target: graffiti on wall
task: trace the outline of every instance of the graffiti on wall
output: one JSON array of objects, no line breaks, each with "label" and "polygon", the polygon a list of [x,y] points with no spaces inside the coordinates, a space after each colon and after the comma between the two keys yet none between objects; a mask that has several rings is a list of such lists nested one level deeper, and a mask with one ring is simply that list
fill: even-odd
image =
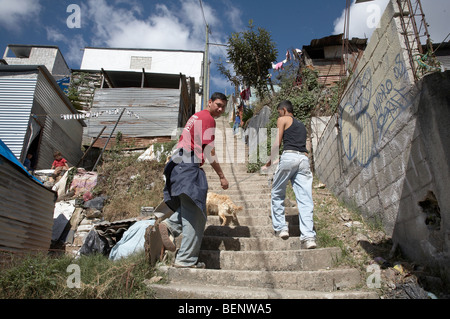
[{"label": "graffiti on wall", "polygon": [[399,53],[389,67],[389,75],[375,88],[373,84],[373,74],[371,68],[367,67],[362,75],[355,82],[352,93],[348,100],[341,109],[340,124],[342,135],[342,145],[347,158],[351,161],[355,160],[360,165],[365,167],[371,163],[374,157],[378,156],[377,145],[383,137],[391,128],[400,114],[410,107],[413,101],[409,94],[409,88],[406,65]]}]

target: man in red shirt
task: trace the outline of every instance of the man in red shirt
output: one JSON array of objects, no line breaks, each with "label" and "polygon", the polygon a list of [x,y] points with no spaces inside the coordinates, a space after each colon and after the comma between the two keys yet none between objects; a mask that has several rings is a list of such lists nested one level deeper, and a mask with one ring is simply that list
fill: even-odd
[{"label": "man in red shirt", "polygon": [[166,185],[164,189],[164,201],[175,213],[169,218],[159,224],[159,230],[166,250],[175,251],[176,247],[169,237],[170,233],[175,237],[183,234],[182,242],[174,263],[174,267],[205,268],[204,263],[197,263],[207,218],[206,209],[206,201],[208,186],[205,173],[202,168],[206,158],[220,178],[221,185],[224,190],[228,189],[229,184],[223,173],[217,158],[214,145],[216,123],[214,119],[221,116],[225,110],[227,103],[227,97],[221,93],[214,93],[208,103],[208,108],[193,115],[186,124],[179,141],[177,148],[169,162],[166,166],[164,172],[166,179]]}]

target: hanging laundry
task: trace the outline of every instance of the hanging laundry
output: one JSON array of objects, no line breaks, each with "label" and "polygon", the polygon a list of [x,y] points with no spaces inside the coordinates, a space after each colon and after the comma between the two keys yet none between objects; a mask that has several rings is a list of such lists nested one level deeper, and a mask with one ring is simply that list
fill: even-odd
[{"label": "hanging laundry", "polygon": [[242,100],[249,100],[251,96],[251,89],[249,88],[245,89],[240,93],[240,95]]},{"label": "hanging laundry", "polygon": [[282,62],[278,62],[280,63],[274,64],[272,62],[272,66],[274,70],[278,71],[283,69],[283,65],[284,63]]},{"label": "hanging laundry", "polygon": [[291,57],[289,49],[286,53],[286,60],[282,62],[286,63],[291,60]]},{"label": "hanging laundry", "polygon": [[296,49],[293,52],[293,56],[295,61],[296,60],[300,61],[301,59],[302,54],[302,50],[298,49]]},{"label": "hanging laundry", "polygon": [[[77,120],[89,118],[96,118],[103,115],[117,115],[123,110],[121,109],[112,109],[110,110],[106,110],[98,112],[96,112],[78,111],[81,113],[77,114],[61,114],[60,117],[63,120]],[[131,111],[127,111],[127,115],[131,117],[136,117],[134,118],[140,119],[140,115],[136,113]]]}]

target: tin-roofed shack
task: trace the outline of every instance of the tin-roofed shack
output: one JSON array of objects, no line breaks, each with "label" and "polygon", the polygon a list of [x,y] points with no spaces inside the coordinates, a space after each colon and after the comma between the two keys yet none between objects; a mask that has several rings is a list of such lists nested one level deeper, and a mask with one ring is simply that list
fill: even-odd
[{"label": "tin-roofed shack", "polygon": [[0,211],[0,263],[9,258],[10,254],[20,254],[38,252],[45,252],[50,248],[52,233],[54,208],[56,197],[55,193],[45,187],[28,173],[9,149],[0,139],[0,200],[2,204]]},{"label": "tin-roofed shack", "polygon": [[364,51],[367,45],[367,39],[351,38],[353,39],[344,41],[342,34],[328,36],[320,39],[315,39],[307,46],[303,46],[302,51],[303,55],[302,56],[304,66],[317,71],[319,78],[319,83],[328,87],[332,87],[344,77],[347,76],[347,71],[352,72],[356,66]]},{"label": "tin-roofed shack", "polygon": [[33,154],[32,163],[32,168],[39,170],[50,168],[54,160],[53,152],[58,149],[71,166],[76,165],[82,155],[81,147],[83,127],[86,126],[83,120],[64,121],[61,116],[78,113],[46,67],[37,65],[0,65],[0,138],[22,164],[28,153]]},{"label": "tin-roofed shack", "polygon": [[[180,126],[184,127],[189,117],[195,113],[196,103],[196,86],[194,78],[188,78],[182,74],[161,74],[145,72],[119,71],[74,70],[72,82],[79,86],[79,103],[90,116],[86,120],[87,126],[84,131],[83,142],[85,146],[90,145],[96,138],[101,136],[92,146],[96,148],[103,148],[117,122],[117,127],[109,143],[106,148],[113,146],[118,132],[120,132],[122,141],[127,143],[135,149],[144,149],[156,142],[168,142]],[[127,109],[119,122],[120,110]],[[107,128],[102,133],[103,127]]]}]

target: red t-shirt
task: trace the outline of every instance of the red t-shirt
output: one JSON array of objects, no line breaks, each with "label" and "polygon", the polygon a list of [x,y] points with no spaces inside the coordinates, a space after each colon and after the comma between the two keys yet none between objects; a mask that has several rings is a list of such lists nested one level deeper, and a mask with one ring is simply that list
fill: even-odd
[{"label": "red t-shirt", "polygon": [[201,165],[203,165],[205,161],[204,150],[207,145],[209,152],[214,146],[216,122],[208,110],[203,110],[193,115],[188,121],[182,133],[177,147],[181,149],[182,148],[190,152],[194,151],[194,153],[199,160],[201,160]]},{"label": "red t-shirt", "polygon": [[55,160],[52,165],[52,166],[56,168],[57,167],[64,167],[67,162],[64,158],[59,159],[61,160]]}]

